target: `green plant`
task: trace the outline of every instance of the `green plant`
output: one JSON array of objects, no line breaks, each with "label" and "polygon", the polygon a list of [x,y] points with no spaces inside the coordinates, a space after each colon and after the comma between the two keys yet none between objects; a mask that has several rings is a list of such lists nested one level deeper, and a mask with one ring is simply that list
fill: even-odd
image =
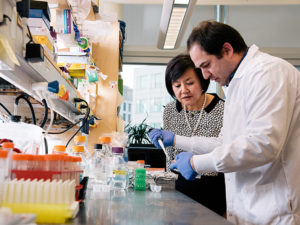
[{"label": "green plant", "polygon": [[145,123],[146,117],[142,122],[142,123],[135,125],[131,126],[130,123],[125,126],[125,132],[128,133],[128,143],[131,144],[150,144],[152,143],[148,135],[149,130],[151,127]]}]

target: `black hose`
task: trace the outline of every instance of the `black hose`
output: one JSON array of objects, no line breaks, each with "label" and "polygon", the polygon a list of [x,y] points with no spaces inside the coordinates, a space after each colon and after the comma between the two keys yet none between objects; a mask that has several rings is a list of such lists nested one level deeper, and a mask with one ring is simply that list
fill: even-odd
[{"label": "black hose", "polygon": [[11,116],[12,115],[10,111],[1,103],[0,102],[0,107],[1,105],[3,109]]},{"label": "black hose", "polygon": [[43,128],[48,118],[48,110],[47,103],[45,99],[42,99],[42,101],[44,108],[44,116],[42,121],[40,125],[41,128]]},{"label": "black hose", "polygon": [[28,98],[28,95],[22,94],[18,96],[15,100],[15,105],[18,106],[19,101],[21,98],[25,100],[29,106],[32,116],[32,123],[36,125],[36,119],[33,107]]},{"label": "black hose", "polygon": [[48,154],[48,143],[46,137],[44,137],[44,142],[45,154]]},{"label": "black hose", "polygon": [[69,127],[62,131],[58,132],[49,132],[46,134],[60,134],[64,133],[72,128],[80,122],[83,120],[80,120],[78,121],[74,124],[73,124]]},{"label": "black hose", "polygon": [[68,145],[74,137],[81,129],[85,124],[86,123],[88,122],[88,118],[90,113],[90,108],[88,107],[88,103],[83,99],[78,98],[74,98],[74,102],[85,102],[87,106],[87,109],[86,114],[82,121],[82,125],[79,128],[71,137],[68,141],[65,146],[66,146],[66,149]]}]

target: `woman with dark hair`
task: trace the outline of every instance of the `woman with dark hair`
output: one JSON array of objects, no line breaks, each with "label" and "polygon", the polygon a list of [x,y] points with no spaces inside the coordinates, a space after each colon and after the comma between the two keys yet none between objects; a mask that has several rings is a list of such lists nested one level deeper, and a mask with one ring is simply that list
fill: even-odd
[{"label": "woman with dark hair", "polygon": [[[168,130],[177,135],[185,136],[189,137],[194,136],[218,137],[222,126],[223,119],[224,101],[219,98],[216,94],[206,94],[210,81],[203,78],[201,70],[195,67],[189,55],[181,54],[172,59],[167,66],[165,77],[166,87],[169,93],[175,100],[166,105],[163,114],[163,121],[164,129]],[[180,174],[176,183],[176,189],[219,214],[224,215],[226,211],[226,206],[224,176],[222,173],[213,172],[215,173],[203,173],[199,178],[192,181],[187,181]],[[167,147],[167,151],[170,159],[167,163],[166,169],[169,170],[169,166],[176,155],[184,150],[172,147]]]}]

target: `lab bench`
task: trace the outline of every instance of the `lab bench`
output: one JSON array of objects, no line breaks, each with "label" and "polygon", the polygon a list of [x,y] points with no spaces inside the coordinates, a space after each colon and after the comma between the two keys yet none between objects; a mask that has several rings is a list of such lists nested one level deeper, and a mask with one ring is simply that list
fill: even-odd
[{"label": "lab bench", "polygon": [[98,193],[92,192],[87,192],[85,201],[81,203],[79,212],[76,218],[67,224],[80,225],[149,225],[153,225],[164,224],[169,225],[173,224],[184,225],[194,224],[201,225],[227,225],[231,224],[222,217],[181,193],[175,190],[163,190],[160,192],[152,192],[148,190],[144,191],[131,191],[109,190],[111,191]]}]

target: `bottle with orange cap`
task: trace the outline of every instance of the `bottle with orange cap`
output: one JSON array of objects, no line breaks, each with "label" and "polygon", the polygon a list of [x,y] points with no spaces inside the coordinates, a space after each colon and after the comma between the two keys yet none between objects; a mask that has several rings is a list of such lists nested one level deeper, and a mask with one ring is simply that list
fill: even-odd
[{"label": "bottle with orange cap", "polygon": [[67,154],[66,151],[66,147],[63,145],[56,145],[53,147],[52,154]]},{"label": "bottle with orange cap", "polygon": [[72,156],[80,157],[81,159],[80,167],[82,167],[79,169],[83,170],[83,173],[80,174],[80,182],[83,178],[83,177],[87,175],[87,170],[86,172],[87,164],[87,154],[86,154],[84,146],[80,145],[76,145],[72,147]]},{"label": "bottle with orange cap", "polygon": [[100,136],[99,139],[100,144],[102,144],[102,147],[104,151],[105,156],[107,157],[111,157],[112,155],[111,139],[111,137],[105,136]]}]

